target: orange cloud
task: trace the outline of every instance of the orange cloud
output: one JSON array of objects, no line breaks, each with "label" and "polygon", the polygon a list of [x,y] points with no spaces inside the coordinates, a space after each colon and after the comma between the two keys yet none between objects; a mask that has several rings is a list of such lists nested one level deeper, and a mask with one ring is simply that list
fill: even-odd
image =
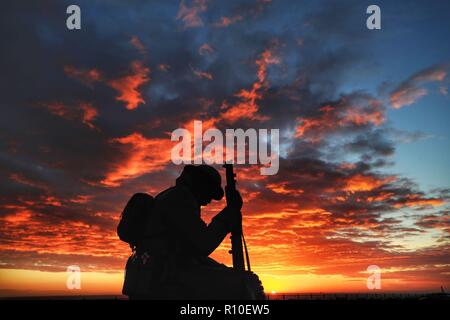
[{"label": "orange cloud", "polygon": [[1,218],[1,220],[5,221],[5,222],[14,224],[17,223],[23,223],[29,220],[32,215],[32,212],[29,210],[23,209],[25,210],[15,212],[15,213],[7,215]]},{"label": "orange cloud", "polygon": [[345,186],[342,190],[355,192],[356,191],[370,191],[380,187],[387,183],[395,181],[395,177],[389,177],[383,178],[366,175],[358,174],[351,177],[347,181]]},{"label": "orange cloud", "polygon": [[[104,79],[101,74],[97,69],[80,69],[70,66],[64,66],[64,71],[68,76],[76,79],[89,86],[96,82],[103,81],[120,93],[116,100],[125,102],[128,110],[136,109],[138,105],[145,102],[138,90],[140,86],[146,83],[151,79],[148,76],[150,69],[144,65],[142,61],[133,61],[130,65],[130,73],[120,78],[109,80]],[[141,42],[138,37],[134,36],[130,40],[131,44],[142,53],[146,53],[144,45]],[[60,117],[63,111],[60,105],[52,105],[54,115],[55,114],[59,113]],[[163,71],[168,71],[168,65],[159,65],[158,68]]]},{"label": "orange cloud", "polygon": [[54,206],[59,207],[62,205],[60,200],[52,196],[48,196],[43,199],[43,203],[46,205]]},{"label": "orange cloud", "polygon": [[222,109],[226,109],[221,117],[229,122],[234,122],[240,119],[247,119],[263,121],[269,119],[258,114],[259,108],[257,101],[263,98],[263,91],[267,90],[269,84],[267,80],[267,66],[280,63],[280,59],[274,55],[270,50],[265,50],[255,62],[258,67],[257,74],[257,81],[253,83],[251,90],[242,89],[239,93],[236,94],[240,101],[230,107],[225,103],[223,104]]},{"label": "orange cloud", "polygon": [[286,188],[286,184],[285,183],[281,183],[275,184],[277,183],[272,183],[267,185],[267,188],[276,193],[288,195],[299,195],[305,192],[301,189],[295,190],[293,190]]},{"label": "orange cloud", "polygon": [[[49,204],[45,203],[47,199],[41,202],[30,203],[25,206],[16,206],[13,212],[0,218],[0,231],[2,235],[7,236],[8,241],[4,241],[0,245],[1,262],[8,260],[2,267],[18,267],[22,269],[60,270],[73,263],[82,263],[85,270],[118,270],[122,264],[121,260],[127,256],[127,249],[126,245],[118,241],[114,230],[109,230],[101,226],[79,220],[74,220],[69,216],[64,217],[59,214],[52,217],[51,221],[46,220],[40,210],[56,201],[58,210],[62,211],[66,209],[65,204],[50,196]],[[117,212],[106,214],[102,219],[103,222],[112,221],[112,217],[117,218]],[[16,256],[19,265],[10,263],[9,255]],[[109,251],[104,245],[103,241],[108,242]],[[110,259],[112,253],[116,258]],[[31,262],[36,258],[39,262]],[[31,210],[27,207],[36,207]],[[106,264],[100,261],[105,260]],[[47,261],[42,264],[42,260]],[[94,261],[98,260],[99,264]]]},{"label": "orange cloud", "polygon": [[366,125],[370,123],[375,124],[373,125],[379,126],[385,122],[385,118],[384,113],[378,110],[374,110],[373,112],[361,113],[354,109],[352,109],[347,111],[340,123],[342,125],[349,123],[354,124],[359,126]]},{"label": "orange cloud", "polygon": [[443,199],[437,198],[424,198],[422,195],[418,194],[408,194],[410,195],[406,195],[405,199],[401,199],[403,200],[397,202],[394,206],[397,208],[404,207],[412,207],[419,206],[417,207],[430,206],[440,206],[444,204],[445,203]]},{"label": "orange cloud", "polygon": [[145,103],[144,99],[142,98],[141,94],[138,90],[139,87],[144,84],[150,80],[148,76],[150,69],[144,66],[142,62],[138,61],[131,62],[131,70],[130,74],[120,78],[113,80],[109,81],[109,85],[120,93],[116,100],[126,102],[126,109],[131,110],[136,109],[139,104]]},{"label": "orange cloud", "polygon": [[111,170],[101,182],[103,184],[107,186],[119,186],[123,181],[135,178],[145,174],[163,169],[166,164],[170,161],[170,140],[166,139],[146,138],[139,133],[133,133],[127,136],[113,139],[111,142],[120,146],[124,154],[124,158],[112,166]]},{"label": "orange cloud", "polygon": [[304,138],[313,143],[321,141],[326,134],[332,133],[340,129],[350,126],[360,126],[371,125],[379,126],[385,122],[385,117],[384,110],[380,102],[376,100],[371,100],[365,101],[365,105],[360,105],[360,103],[351,101],[349,98],[344,98],[335,105],[327,105],[320,108],[320,114],[314,117],[308,118],[297,118],[299,124],[296,128],[296,132],[295,136]]}]

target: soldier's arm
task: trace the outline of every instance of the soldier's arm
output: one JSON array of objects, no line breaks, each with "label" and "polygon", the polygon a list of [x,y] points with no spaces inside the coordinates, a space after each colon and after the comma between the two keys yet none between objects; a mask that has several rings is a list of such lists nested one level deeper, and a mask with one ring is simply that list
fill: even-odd
[{"label": "soldier's arm", "polygon": [[226,208],[216,215],[208,226],[201,218],[197,209],[194,203],[178,198],[177,201],[171,201],[168,198],[168,203],[171,208],[167,211],[167,215],[171,223],[177,230],[179,232],[185,236],[187,241],[192,245],[190,246],[195,253],[200,255],[209,256],[220,244],[230,230],[230,224],[229,219],[230,213],[228,208]]}]

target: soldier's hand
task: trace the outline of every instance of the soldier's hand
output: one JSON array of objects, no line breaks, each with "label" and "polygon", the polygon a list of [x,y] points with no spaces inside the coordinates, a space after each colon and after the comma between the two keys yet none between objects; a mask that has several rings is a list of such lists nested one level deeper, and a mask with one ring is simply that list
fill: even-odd
[{"label": "soldier's hand", "polygon": [[225,191],[227,200],[227,205],[234,210],[238,211],[240,212],[242,208],[243,204],[243,201],[239,191],[238,191],[234,189],[230,189],[227,187],[225,187]]},{"label": "soldier's hand", "polygon": [[235,227],[239,226],[242,222],[242,216],[241,211],[234,208],[230,206],[227,206],[225,210],[226,214],[225,215],[226,222],[230,231],[232,231]]}]

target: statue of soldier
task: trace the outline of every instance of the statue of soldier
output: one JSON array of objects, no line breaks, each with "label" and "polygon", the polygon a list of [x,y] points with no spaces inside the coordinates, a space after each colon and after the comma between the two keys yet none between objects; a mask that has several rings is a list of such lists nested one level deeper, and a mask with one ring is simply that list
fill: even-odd
[{"label": "statue of soldier", "polygon": [[[222,200],[224,193],[221,184],[221,176],[215,168],[207,165],[186,165],[174,186],[157,195],[151,205],[151,213],[145,224],[143,238],[136,247],[133,255],[128,259],[123,293],[131,299],[248,299],[263,298],[263,291],[260,281],[254,273],[237,271],[213,260],[209,256],[221,243],[231,230],[237,219],[241,219],[240,212],[243,203],[239,192],[235,190],[225,192],[235,192],[234,197],[239,200],[231,207],[227,206],[216,215],[208,225],[201,218],[201,207],[207,205],[213,200]],[[251,289],[258,286],[259,296]],[[143,197],[141,201],[145,202],[145,194],[139,194]]]}]

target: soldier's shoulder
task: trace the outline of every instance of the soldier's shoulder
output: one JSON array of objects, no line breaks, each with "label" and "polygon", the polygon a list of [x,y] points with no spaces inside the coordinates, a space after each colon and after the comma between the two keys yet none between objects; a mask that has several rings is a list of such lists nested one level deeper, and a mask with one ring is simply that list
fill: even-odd
[{"label": "soldier's shoulder", "polygon": [[161,194],[156,198],[162,202],[173,202],[171,201],[180,202],[184,202],[183,200],[187,201],[191,200],[192,195],[189,192],[189,191],[184,188],[179,186],[175,186],[175,187],[170,188],[161,193]]}]

